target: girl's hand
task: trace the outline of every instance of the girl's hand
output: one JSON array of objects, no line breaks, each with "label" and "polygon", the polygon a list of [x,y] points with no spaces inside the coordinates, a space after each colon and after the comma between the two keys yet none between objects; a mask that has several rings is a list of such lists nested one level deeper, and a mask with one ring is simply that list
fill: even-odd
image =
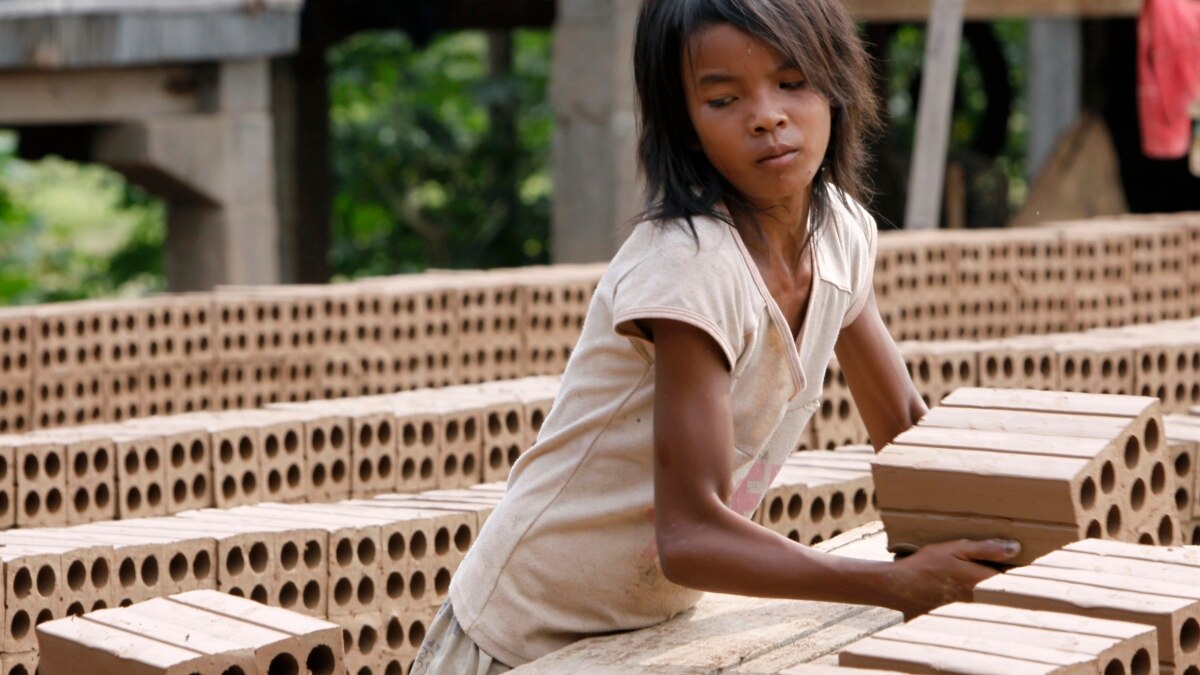
[{"label": "girl's hand", "polygon": [[999,573],[997,569],[974,561],[1003,563],[1015,557],[1020,551],[1020,543],[1010,540],[993,539],[977,541],[960,540],[925,546],[911,556],[896,561],[890,575],[896,600],[892,607],[904,613],[906,621],[948,603],[972,600],[973,590],[978,583]]}]

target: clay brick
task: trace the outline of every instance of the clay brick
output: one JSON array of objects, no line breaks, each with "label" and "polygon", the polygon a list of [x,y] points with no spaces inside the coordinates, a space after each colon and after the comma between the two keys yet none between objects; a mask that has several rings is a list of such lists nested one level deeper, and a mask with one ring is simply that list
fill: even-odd
[{"label": "clay brick", "polygon": [[22,652],[0,654],[0,672],[4,675],[35,675],[39,672],[39,653],[35,650]]},{"label": "clay brick", "polygon": [[252,513],[240,508],[229,510],[209,509],[181,514],[180,518],[189,518],[201,521],[235,525],[252,532],[269,533],[275,567],[275,584],[267,603],[283,608],[322,617],[327,615],[327,601],[326,584],[328,577],[328,557],[326,553],[329,538],[327,530],[299,527],[295,520],[280,512]]},{"label": "clay brick", "polygon": [[177,418],[180,423],[194,424],[195,429],[209,434],[213,470],[212,479],[215,505],[223,507],[256,503],[262,500],[261,443],[258,429],[235,412],[219,413],[194,413]]},{"label": "clay brick", "polygon": [[335,621],[341,626],[346,671],[351,675],[381,675],[384,658],[384,637],[379,633],[382,624],[380,611],[336,617]]},{"label": "clay brick", "polygon": [[[195,591],[171,596],[167,601],[213,613],[241,623],[269,629],[289,635],[288,651],[314,675],[322,675],[342,672],[342,653],[339,648],[338,627],[334,624],[224,594],[207,591]],[[286,659],[276,662],[273,658],[269,663],[274,664],[280,672],[291,672]],[[269,665],[264,671],[272,671]]]},{"label": "clay brick", "polygon": [[527,373],[535,375],[557,375],[563,371],[581,332],[588,307],[602,271],[596,267],[573,267],[557,266],[513,274],[524,289],[523,325],[521,329],[525,336],[525,347],[528,364]]},{"label": "clay brick", "polygon": [[323,399],[345,398],[361,394],[365,375],[362,371],[360,360],[357,355],[346,351],[323,353],[320,357],[317,366],[316,382],[317,386],[317,397]]},{"label": "clay brick", "polygon": [[61,582],[60,587],[64,615],[78,615],[88,611],[114,606],[112,578],[115,573],[114,552],[113,546],[74,539],[68,529],[43,529],[17,530],[4,533],[0,541],[6,547],[14,547],[27,551],[37,551],[60,555]]},{"label": "clay brick", "polygon": [[257,410],[244,412],[240,418],[256,429],[258,436],[257,451],[262,479],[262,499],[272,501],[300,501],[306,498],[306,478],[308,471],[305,443],[307,438],[303,422],[294,413],[271,410]]},{"label": "clay brick", "polygon": [[31,388],[32,399],[30,428],[44,429],[49,427],[78,425],[108,419],[108,388],[104,372],[98,369],[84,369],[65,371],[35,371]]},{"label": "clay brick", "polygon": [[815,448],[830,450],[845,445],[861,444],[867,442],[867,433],[851,394],[843,373],[837,360],[833,357],[824,376],[821,405],[813,418]]},{"label": "clay brick", "polygon": [[34,628],[38,624],[63,616],[61,555],[43,548],[12,545],[0,548],[0,562],[3,566],[4,584],[4,610],[5,624],[2,644],[4,651],[18,652],[30,650],[36,646]]},{"label": "clay brick", "polygon": [[32,378],[29,374],[21,376],[0,376],[0,434],[15,433],[22,433],[29,430],[33,422],[32,387]]},{"label": "clay brick", "polygon": [[756,521],[792,540],[811,545],[824,541],[877,517],[872,501],[874,492],[868,461],[843,452],[812,451],[794,454],[780,470],[755,517]]},{"label": "clay brick", "polygon": [[1200,663],[1200,650],[1196,649],[1200,636],[1200,593],[1193,584],[1177,584],[1156,579],[1138,578],[1135,585],[1131,585],[1131,578],[1123,575],[1074,569],[1069,570],[1033,565],[986,580],[975,588],[975,601],[988,603],[1064,612],[1099,618],[1146,624],[1156,627],[1160,660],[1180,671]]},{"label": "clay brick", "polygon": [[937,405],[944,396],[961,387],[979,386],[978,349],[974,343],[964,342],[908,342],[897,345],[915,385],[927,405]]},{"label": "clay brick", "polygon": [[[82,369],[99,369],[109,364],[107,350],[111,335],[107,314],[102,303],[91,301],[82,301],[39,306],[33,309],[32,346],[35,356],[34,366],[39,371],[47,373],[53,371],[76,371]],[[136,334],[136,327],[126,335]]]},{"label": "clay brick", "polygon": [[25,527],[34,527],[48,525],[64,525],[67,521],[67,510],[65,502],[66,482],[65,451],[64,444],[29,436],[7,436],[0,439],[0,445],[11,449],[14,474],[15,510],[15,525]]},{"label": "clay brick", "polygon": [[471,383],[524,376],[526,367],[523,335],[519,329],[527,290],[500,275],[490,278],[486,275],[459,274],[446,278],[446,284],[457,296],[457,314],[459,358],[457,368],[458,382]]},{"label": "clay brick", "polygon": [[1026,337],[980,342],[976,343],[979,353],[979,385],[986,387],[1058,390],[1055,348],[1043,337],[1027,336]]},{"label": "clay brick", "polygon": [[[138,521],[138,534],[216,541],[213,556],[215,571],[215,584],[207,587],[266,603],[276,594],[276,547],[271,533],[251,524],[204,518],[204,511],[179,513],[176,517],[147,521]],[[175,589],[176,591],[191,590],[197,587]]]},{"label": "clay brick", "polygon": [[384,551],[381,538],[381,525],[387,524],[387,519],[369,517],[360,513],[348,513],[332,505],[303,504],[291,505],[268,504],[255,507],[246,507],[242,510],[249,514],[270,518],[277,514],[283,514],[292,519],[302,519],[307,527],[325,529],[329,534],[329,541],[326,547],[329,580],[327,585],[328,617],[345,616],[363,612],[378,611],[382,590],[377,585],[381,577],[381,560]]},{"label": "clay brick", "polygon": [[436,597],[437,578],[440,570],[450,568],[437,565],[435,552],[437,544],[450,536],[449,528],[442,532],[445,512],[429,509],[409,508],[388,503],[385,495],[375,500],[352,502],[347,505],[360,507],[374,516],[384,519],[381,528],[382,549],[380,579],[381,590],[385,597],[381,601],[382,605],[400,610],[425,609],[431,607],[431,598]]},{"label": "clay brick", "polygon": [[70,617],[37,626],[37,640],[41,646],[38,672],[44,675],[73,675],[83,672],[99,675],[185,675],[217,673],[220,662],[211,655],[190,649],[173,646],[149,637],[133,633],[80,617]]},{"label": "clay brick", "polygon": [[110,435],[100,429],[81,427],[76,429],[53,429],[36,432],[28,436],[55,444],[61,444],[64,450],[64,460],[66,468],[65,489],[67,500],[65,524],[69,525],[100,520],[111,520],[117,517],[115,448]]},{"label": "clay brick", "polygon": [[16,482],[17,467],[14,465],[16,450],[12,443],[5,442],[6,437],[0,437],[0,530],[11,528],[15,525],[19,502],[17,501]]},{"label": "clay brick", "polygon": [[273,405],[270,409],[284,411],[303,425],[303,463],[307,468],[305,476],[303,494],[292,501],[308,500],[329,502],[350,497],[351,420],[345,412],[346,408],[327,401],[315,401],[310,403],[282,403]]},{"label": "clay brick", "polygon": [[113,565],[110,577],[114,606],[125,606],[151,598],[182,591],[217,587],[218,548],[214,537],[179,530],[175,518],[159,518],[83,525],[70,529],[71,536],[85,541],[113,547]]},{"label": "clay brick", "polygon": [[439,454],[436,469],[436,486],[440,488],[451,488],[466,487],[480,482],[483,445],[483,412],[478,406],[464,406],[462,402],[450,398],[429,396],[427,392],[406,392],[388,398],[397,416],[420,415],[437,420],[434,430]]},{"label": "clay brick", "polygon": [[400,673],[409,672],[434,616],[428,611],[407,611],[385,610],[382,615],[381,633],[383,641],[383,673]]},{"label": "clay brick", "polygon": [[445,432],[437,415],[432,415],[419,413],[406,414],[396,410],[396,425],[398,429],[398,435],[396,483],[394,489],[403,492],[411,492],[437,487],[437,474],[440,456],[439,431]]}]

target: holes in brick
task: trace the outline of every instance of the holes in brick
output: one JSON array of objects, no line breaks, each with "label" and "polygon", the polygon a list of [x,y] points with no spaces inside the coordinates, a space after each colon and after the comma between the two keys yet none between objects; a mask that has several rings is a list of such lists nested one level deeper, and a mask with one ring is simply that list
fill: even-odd
[{"label": "holes in brick", "polygon": [[334,450],[338,450],[342,449],[346,441],[345,438],[345,432],[343,428],[339,426],[335,426],[330,433],[330,445]]},{"label": "holes in brick", "polygon": [[1175,528],[1174,523],[1170,516],[1164,515],[1160,520],[1157,530],[1158,540],[1158,544],[1163,546],[1170,545],[1174,542],[1175,534]]},{"label": "holes in brick", "polygon": [[264,585],[259,584],[252,589],[250,597],[253,600],[262,604],[267,604],[269,600],[269,595],[267,590]]},{"label": "holes in brick", "polygon": [[1162,462],[1156,463],[1151,472],[1150,487],[1153,494],[1158,495],[1162,494],[1166,486],[1166,469]]},{"label": "holes in brick", "polygon": [[823,497],[815,497],[810,505],[810,519],[814,524],[819,523],[825,518],[825,503]]},{"label": "holes in brick", "polygon": [[514,465],[520,457],[521,451],[520,447],[516,445],[510,445],[507,451],[506,460],[507,458],[507,465],[510,467]]},{"label": "holes in brick", "polygon": [[299,665],[295,657],[288,653],[284,652],[277,655],[270,662],[268,668],[267,675],[298,675],[299,671]]},{"label": "holes in brick", "polygon": [[240,438],[238,446],[238,453],[241,459],[247,461],[251,459],[254,451],[253,444],[249,437],[244,436]]},{"label": "holes in brick", "polygon": [[1150,652],[1143,648],[1136,652],[1131,660],[1130,675],[1150,675],[1152,669]]},{"label": "holes in brick", "polygon": [[450,583],[451,575],[448,569],[444,568],[439,568],[434,580],[435,592],[439,598],[447,594]]},{"label": "holes in brick", "polygon": [[1136,467],[1139,461],[1141,452],[1140,442],[1136,436],[1131,436],[1126,443],[1124,453],[1124,460],[1127,468],[1132,469]]},{"label": "holes in brick", "polygon": [[831,497],[829,506],[830,516],[836,519],[843,517],[845,506],[845,497],[843,493],[837,492]]},{"label": "holes in brick", "polygon": [[335,483],[340,483],[344,481],[346,477],[346,467],[344,461],[340,459],[333,461],[330,471],[330,478]]},{"label": "holes in brick", "polygon": [[146,497],[148,504],[152,507],[158,506],[162,500],[162,495],[161,486],[156,483],[150,485],[147,489]]},{"label": "holes in brick", "polygon": [[314,487],[319,488],[324,484],[326,477],[326,470],[323,464],[315,464],[312,470],[311,481]]},{"label": "holes in brick", "polygon": [[360,540],[357,546],[357,556],[360,563],[364,565],[369,565],[374,562],[376,554],[376,546],[372,539],[365,538]]},{"label": "holes in brick", "polygon": [[247,495],[252,495],[256,491],[257,485],[256,477],[253,472],[248,471],[243,474],[241,484],[243,493]]},{"label": "holes in brick", "polygon": [[140,509],[142,500],[140,490],[136,487],[131,487],[126,494],[126,503],[127,511],[131,513]]},{"label": "holes in brick", "polygon": [[103,588],[108,585],[110,573],[108,562],[103,559],[98,559],[92,562],[89,574],[93,587],[98,589]]},{"label": "holes in brick", "polygon": [[265,443],[265,452],[267,457],[272,458],[278,455],[280,448],[279,438],[274,434],[268,434]]},{"label": "holes in brick", "polygon": [[426,580],[423,572],[417,571],[411,577],[408,584],[410,593],[413,599],[420,600],[425,595],[426,585]]},{"label": "holes in brick", "polygon": [[267,487],[269,494],[276,494],[282,489],[282,477],[277,469],[271,469],[268,474]]},{"label": "holes in brick", "polygon": [[1115,487],[1116,479],[1115,472],[1115,468],[1111,462],[1105,462],[1101,469],[1100,484],[1101,489],[1104,494],[1110,494]]},{"label": "holes in brick", "polygon": [[466,552],[472,543],[473,535],[471,528],[467,525],[463,524],[458,527],[455,533],[454,540],[455,546],[459,552]]},{"label": "holes in brick", "polygon": [[1200,622],[1195,618],[1188,618],[1180,628],[1179,640],[1179,644],[1182,651],[1189,654],[1196,651],[1200,646]]},{"label": "holes in brick", "polygon": [[467,455],[463,458],[462,465],[462,472],[464,476],[468,476],[475,477],[476,467],[476,459],[475,455]]},{"label": "holes in brick", "polygon": [[1105,524],[1105,531],[1109,537],[1116,537],[1120,531],[1122,523],[1122,518],[1120,510],[1117,505],[1112,505],[1108,511]]},{"label": "holes in brick", "polygon": [[1190,494],[1186,488],[1181,487],[1177,489],[1174,498],[1176,509],[1181,512],[1185,511],[1190,503]]},{"label": "holes in brick", "polygon": [[311,610],[315,609],[319,606],[320,600],[323,595],[318,581],[310,580],[305,585],[303,593],[303,602],[306,608]]},{"label": "holes in brick", "polygon": [[369,576],[364,576],[359,582],[357,589],[357,598],[360,605],[367,606],[371,605],[374,600],[375,595],[374,582]]},{"label": "holes in brick", "polygon": [[175,553],[171,558],[168,564],[168,574],[172,580],[178,582],[184,579],[187,575],[189,567],[186,555],[182,553]]},{"label": "holes in brick", "polygon": [[320,428],[317,428],[313,430],[310,440],[310,449],[314,452],[320,453],[324,450],[326,443],[326,436],[324,430]]},{"label": "holes in brick", "polygon": [[1080,489],[1080,503],[1083,509],[1089,510],[1095,505],[1096,493],[1096,485],[1094,481],[1091,477],[1087,477],[1081,484]]},{"label": "holes in brick", "polygon": [[309,569],[315,569],[321,564],[323,557],[322,552],[322,548],[319,542],[315,540],[310,540],[305,544],[304,558],[305,566]]},{"label": "holes in brick", "polygon": [[80,590],[87,581],[87,569],[85,564],[79,560],[74,560],[69,566],[67,572],[67,580],[68,586],[71,590],[76,591]]},{"label": "holes in brick", "polygon": [[249,563],[252,570],[256,573],[260,574],[265,571],[269,562],[269,552],[267,546],[261,542],[256,542],[250,547],[248,555]]},{"label": "holes in brick", "polygon": [[335,551],[336,560],[339,566],[347,566],[353,561],[353,544],[349,538],[342,538],[337,544]]},{"label": "holes in brick", "polygon": [[495,470],[499,470],[503,463],[503,453],[499,447],[493,447],[489,450],[488,459],[488,463],[491,469]]},{"label": "holes in brick", "polygon": [[1191,460],[1189,456],[1182,453],[1176,457],[1174,464],[1175,471],[1178,477],[1183,478],[1187,476],[1191,471]]},{"label": "holes in brick", "polygon": [[[801,517],[803,510],[803,500],[801,496],[797,494],[793,494],[788,500],[786,508],[788,519],[794,521]],[[779,507],[777,516],[772,521],[773,523],[778,522],[782,515],[782,498],[777,498],[772,504],[772,513],[776,515],[776,507]]]},{"label": "holes in brick", "polygon": [[13,616],[10,631],[12,635],[15,639],[22,639],[28,634],[30,627],[30,619],[28,613],[24,610],[19,610]]},{"label": "holes in brick", "polygon": [[123,588],[128,588],[134,585],[137,579],[137,569],[136,564],[132,558],[124,558],[120,564],[118,570],[118,578],[120,583]]},{"label": "holes in brick", "polygon": [[279,563],[285,571],[290,571],[294,569],[299,562],[299,552],[298,548],[294,542],[286,542],[280,549]]},{"label": "holes in brick", "polygon": [[232,577],[240,574],[245,570],[245,558],[242,550],[240,546],[235,546],[227,553],[226,557],[225,566],[226,570]]},{"label": "holes in brick", "polygon": [[300,592],[294,582],[288,581],[280,588],[279,595],[279,605],[284,608],[293,608],[299,600]]},{"label": "holes in brick", "polygon": [[141,578],[143,583],[148,587],[153,587],[157,584],[159,573],[158,565],[156,557],[149,556],[143,560],[141,567]]},{"label": "holes in brick", "polygon": [[413,558],[417,560],[424,558],[427,552],[427,539],[424,532],[418,531],[412,534],[410,544],[410,550]]},{"label": "holes in brick", "polygon": [[1145,504],[1146,492],[1145,482],[1139,478],[1133,484],[1130,491],[1130,506],[1135,512],[1140,511]]},{"label": "holes in brick", "polygon": [[349,603],[353,593],[353,585],[348,578],[342,577],[336,583],[334,587],[334,599],[338,606],[344,607]]},{"label": "holes in brick", "polygon": [[1146,452],[1153,453],[1158,449],[1161,438],[1161,435],[1158,421],[1152,418],[1147,421],[1143,436],[1145,440]]},{"label": "holes in brick", "polygon": [[202,500],[207,496],[208,492],[206,475],[201,474],[195,476],[192,482],[192,494],[195,499]]},{"label": "holes in brick", "polygon": [[448,529],[444,527],[437,529],[435,536],[435,554],[439,556],[445,555],[449,551],[450,543],[450,535]]}]

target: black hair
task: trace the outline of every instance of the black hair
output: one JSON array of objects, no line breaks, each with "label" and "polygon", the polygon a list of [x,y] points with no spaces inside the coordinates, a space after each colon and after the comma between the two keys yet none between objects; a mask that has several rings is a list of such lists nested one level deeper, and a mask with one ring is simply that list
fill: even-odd
[{"label": "black hair", "polygon": [[865,139],[881,128],[880,111],[872,80],[871,61],[841,0],[645,0],[638,19],[634,52],[634,69],[640,112],[638,150],[640,168],[645,179],[648,206],[639,218],[661,223],[684,220],[695,235],[692,216],[712,216],[733,225],[731,216],[719,206],[752,214],[748,204],[696,147],[697,137],[688,114],[683,79],[684,52],[692,35],[714,24],[728,23],[758,38],[784,56],[827,99],[832,113],[829,145],[822,166],[813,180],[810,208],[813,227],[807,236],[810,240],[831,218],[833,199],[864,201],[869,195],[865,174],[867,155]]}]

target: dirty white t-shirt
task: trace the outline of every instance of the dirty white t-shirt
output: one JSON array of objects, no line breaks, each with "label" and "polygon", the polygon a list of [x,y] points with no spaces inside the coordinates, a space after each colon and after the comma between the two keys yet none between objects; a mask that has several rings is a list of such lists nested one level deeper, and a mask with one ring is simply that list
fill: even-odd
[{"label": "dirty white t-shirt", "polygon": [[659,566],[653,521],[652,412],[654,393],[654,347],[632,323],[638,319],[669,318],[699,327],[718,343],[730,366],[735,440],[730,508],[749,518],[820,403],[822,380],[841,328],[859,315],[871,288],[876,239],[875,221],[858,206],[852,213],[840,205],[813,245],[813,289],[799,338],[794,342],[787,323],[767,289],[737,230],[718,220],[694,217],[698,243],[683,224],[639,224],[615,257],[598,285],[579,341],[567,366],[560,392],[534,446],[513,466],[506,496],[487,522],[452,581],[450,592],[454,612],[465,632],[488,654],[511,666],[521,665],[587,636],[656,624],[694,605],[702,593],[666,581]]}]

